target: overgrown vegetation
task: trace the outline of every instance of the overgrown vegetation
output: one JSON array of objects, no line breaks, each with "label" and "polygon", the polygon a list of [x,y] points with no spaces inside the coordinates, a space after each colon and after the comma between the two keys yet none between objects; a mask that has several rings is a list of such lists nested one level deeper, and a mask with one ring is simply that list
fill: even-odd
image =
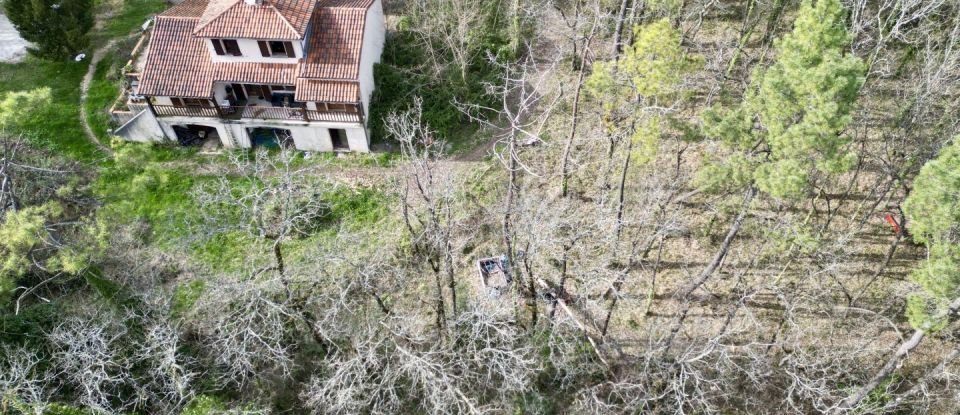
[{"label": "overgrown vegetation", "polygon": [[[378,91],[370,115],[375,137],[392,142],[395,152],[344,157],[291,151],[227,151],[211,157],[180,147],[113,142],[108,156],[83,138],[78,118],[84,110],[103,139],[108,126],[102,111],[115,96],[120,51],[98,64],[87,106],[78,110],[75,90],[86,65],[33,59],[0,68],[0,412],[19,414],[165,413],[174,414],[367,413],[956,413],[959,289],[957,244],[960,158],[955,98],[960,94],[960,53],[951,34],[960,23],[960,8],[947,1],[640,1],[437,0],[404,3],[377,72]],[[92,36],[98,43],[131,33],[161,2],[127,0],[121,10],[100,2],[100,15],[114,17]],[[490,160],[464,161],[448,156],[480,136],[495,140]]]},{"label": "overgrown vegetation", "polygon": [[468,118],[458,109],[457,104],[474,104],[491,107],[497,105],[497,97],[488,90],[487,85],[498,83],[503,73],[501,65],[516,58],[508,32],[510,18],[498,1],[486,0],[457,1],[443,0],[427,6],[413,2],[409,3],[407,12],[397,23],[396,31],[388,36],[381,63],[374,68],[378,87],[375,92],[370,111],[371,133],[375,140],[390,139],[383,124],[388,114],[408,109],[412,100],[417,96],[423,100],[424,120],[434,131],[437,139],[456,141],[460,135],[469,134],[462,128]]}]

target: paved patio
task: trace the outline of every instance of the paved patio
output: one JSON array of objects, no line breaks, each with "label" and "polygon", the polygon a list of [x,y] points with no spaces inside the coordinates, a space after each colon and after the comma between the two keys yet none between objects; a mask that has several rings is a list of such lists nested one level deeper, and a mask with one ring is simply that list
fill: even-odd
[{"label": "paved patio", "polygon": [[28,42],[21,38],[18,33],[9,20],[5,15],[0,14],[0,62],[12,63],[21,62],[26,55],[26,49]]}]

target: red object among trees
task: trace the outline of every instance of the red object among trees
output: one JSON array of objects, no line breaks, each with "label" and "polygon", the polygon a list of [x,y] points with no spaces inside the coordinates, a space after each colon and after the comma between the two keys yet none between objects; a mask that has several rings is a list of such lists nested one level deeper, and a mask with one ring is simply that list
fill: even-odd
[{"label": "red object among trees", "polygon": [[900,225],[890,212],[885,214],[885,219],[891,226],[896,234],[898,235],[902,233],[902,229]]}]

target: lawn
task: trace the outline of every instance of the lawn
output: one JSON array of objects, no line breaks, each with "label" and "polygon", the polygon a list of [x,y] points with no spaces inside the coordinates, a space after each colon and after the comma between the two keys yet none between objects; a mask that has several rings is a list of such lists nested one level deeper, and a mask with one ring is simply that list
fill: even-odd
[{"label": "lawn", "polygon": [[[243,265],[235,258],[241,258],[258,242],[238,233],[223,233],[216,235],[198,235],[200,213],[191,195],[195,188],[216,178],[215,173],[198,173],[204,165],[226,163],[226,156],[214,157],[198,156],[195,150],[166,145],[114,143],[115,158],[103,154],[85,137],[80,120],[80,111],[84,111],[96,136],[105,144],[110,145],[108,130],[114,127],[106,111],[117,98],[121,82],[119,68],[126,62],[128,50],[142,24],[150,15],[166,8],[164,0],[101,0],[97,6],[98,15],[105,19],[93,35],[92,49],[113,39],[121,41],[113,51],[107,53],[96,67],[85,107],[81,109],[79,87],[88,68],[89,59],[82,62],[66,61],[53,62],[30,57],[22,63],[0,65],[0,101],[10,92],[51,88],[52,102],[19,127],[35,146],[87,163],[96,169],[97,176],[90,190],[101,203],[97,215],[120,228],[134,229],[143,242],[167,251],[186,253],[197,262],[217,270],[240,271]],[[319,229],[316,234],[291,243],[291,251],[298,251],[302,246],[329,242],[336,237],[338,227],[356,228],[372,224],[387,213],[385,196],[378,191],[340,186],[324,195],[331,203],[331,211],[323,229]],[[391,166],[395,161],[395,155],[385,153],[373,155],[354,155],[341,159],[329,154],[319,154],[308,160],[300,159],[301,166],[321,164],[343,167]]]},{"label": "lawn", "polygon": [[24,62],[17,64],[0,64],[0,100],[6,97],[7,93],[49,87],[52,93],[52,102],[33,115],[22,127],[22,131],[13,131],[24,134],[33,145],[81,160],[92,160],[99,157],[97,150],[84,136],[80,121],[79,86],[87,68],[86,62],[54,62],[28,57]]},{"label": "lawn", "polygon": [[[141,27],[150,16],[160,12],[168,7],[164,0],[101,0],[98,8],[99,14],[110,17],[105,20],[102,29],[94,35],[95,43],[99,44],[107,40],[116,38],[139,31]],[[122,7],[118,12],[117,7]],[[122,1],[122,5],[116,4]]]},{"label": "lawn", "polygon": [[105,143],[109,142],[108,131],[111,127],[111,119],[107,111],[117,98],[120,90],[120,76],[119,69],[116,65],[118,60],[117,53],[108,53],[98,64],[89,90],[86,104],[84,109],[92,129],[101,142]]}]

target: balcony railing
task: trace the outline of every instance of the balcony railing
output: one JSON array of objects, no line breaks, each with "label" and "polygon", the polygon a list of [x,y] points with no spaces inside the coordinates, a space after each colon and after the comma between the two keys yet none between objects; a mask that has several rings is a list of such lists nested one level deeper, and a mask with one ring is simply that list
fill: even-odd
[{"label": "balcony railing", "polygon": [[308,121],[344,122],[345,123],[356,123],[360,122],[360,117],[358,113],[336,112],[324,112],[307,110]]},{"label": "balcony railing", "polygon": [[159,105],[152,105],[157,115],[161,117],[168,116],[198,117],[217,118],[221,116],[217,108],[193,107],[183,107]]},{"label": "balcony railing", "polygon": [[157,116],[210,117],[208,118],[282,120],[312,122],[330,122],[359,123],[361,119],[359,113],[337,112],[331,112],[308,110],[303,108],[289,107],[252,106],[227,108],[181,107],[153,105]]},{"label": "balcony railing", "polygon": [[281,120],[297,120],[306,121],[304,113],[305,110],[300,108],[282,107],[248,106],[243,108],[242,118]]}]

